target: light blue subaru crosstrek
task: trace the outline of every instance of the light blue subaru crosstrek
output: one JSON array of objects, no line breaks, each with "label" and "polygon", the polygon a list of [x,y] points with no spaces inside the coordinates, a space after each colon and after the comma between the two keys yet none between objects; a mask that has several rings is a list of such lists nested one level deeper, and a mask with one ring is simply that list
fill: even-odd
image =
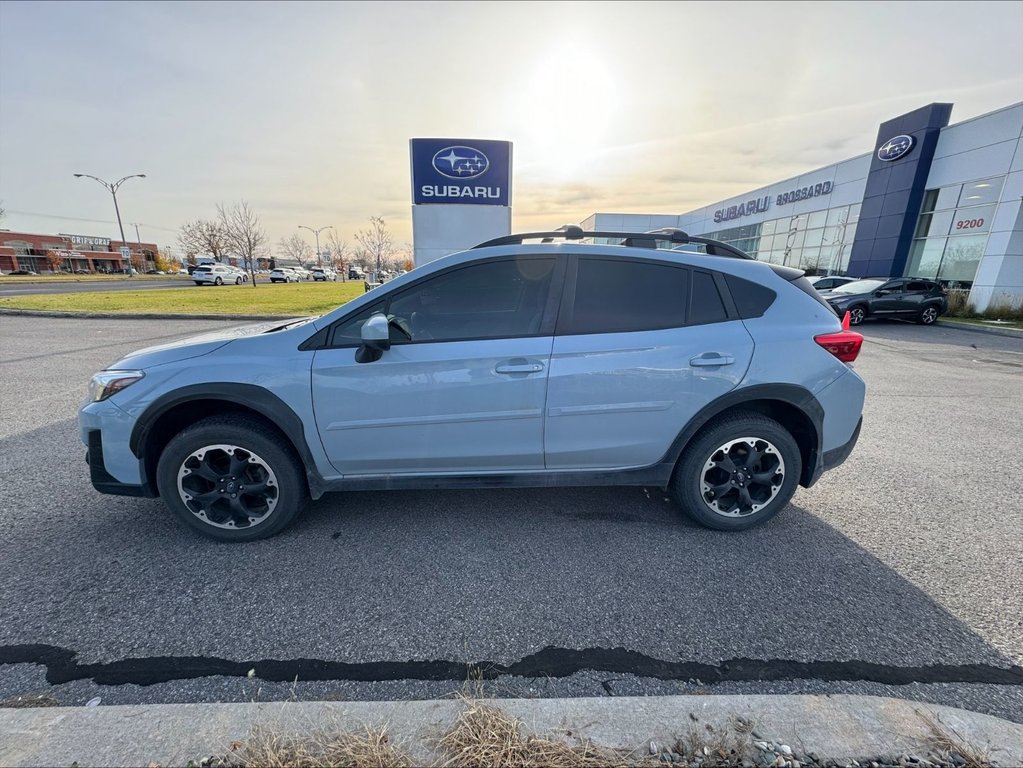
[{"label": "light blue subaru crosstrek", "polygon": [[428,263],[320,317],[253,325],[153,347],[126,356],[95,376],[79,419],[94,488],[104,493],[161,498],[183,522],[207,536],[224,541],[247,541],[275,535],[289,525],[309,502],[328,491],[547,486],[627,485],[665,488],[692,518],[711,529],[740,530],[768,520],[784,507],[799,484],[807,488],[848,457],[858,438],[866,386],[850,366],[862,344],[797,270],[762,263],[725,244],[670,229],[641,234],[564,229],[507,236]]}]

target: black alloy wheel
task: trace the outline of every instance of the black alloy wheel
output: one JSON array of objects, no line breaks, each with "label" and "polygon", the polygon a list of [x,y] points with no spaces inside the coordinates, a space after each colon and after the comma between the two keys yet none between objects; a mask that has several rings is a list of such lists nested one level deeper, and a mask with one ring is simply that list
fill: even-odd
[{"label": "black alloy wheel", "polygon": [[790,500],[798,484],[802,465],[799,447],[791,433],[777,421],[755,411],[737,411],[721,417],[707,426],[690,441],[679,460],[670,487],[683,510],[698,523],[717,530],[742,530],[766,521],[779,512]]}]

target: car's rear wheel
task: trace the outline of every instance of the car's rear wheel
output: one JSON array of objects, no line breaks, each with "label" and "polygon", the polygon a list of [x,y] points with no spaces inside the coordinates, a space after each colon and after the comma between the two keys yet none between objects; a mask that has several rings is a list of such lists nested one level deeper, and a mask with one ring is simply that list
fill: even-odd
[{"label": "car's rear wheel", "polygon": [[272,428],[254,419],[238,416],[209,417],[189,427],[171,439],[160,456],[157,468],[157,485],[164,503],[189,527],[213,539],[234,542],[250,541],[275,535],[289,525],[308,503],[308,493],[300,461]]},{"label": "car's rear wheel", "polygon": [[788,503],[795,491],[801,471],[801,458],[799,448],[793,436],[778,422],[757,412],[741,411],[723,417],[702,430],[687,446],[679,460],[671,485],[676,500],[691,519],[709,528],[732,531],[743,530],[767,521]]},{"label": "car's rear wheel", "polygon": [[938,308],[934,306],[928,306],[921,311],[916,321],[921,324],[928,325],[934,324],[937,320],[940,314]]},{"label": "car's rear wheel", "polygon": [[850,325],[856,326],[862,324],[866,316],[866,311],[864,307],[860,306],[854,306],[849,309]]}]

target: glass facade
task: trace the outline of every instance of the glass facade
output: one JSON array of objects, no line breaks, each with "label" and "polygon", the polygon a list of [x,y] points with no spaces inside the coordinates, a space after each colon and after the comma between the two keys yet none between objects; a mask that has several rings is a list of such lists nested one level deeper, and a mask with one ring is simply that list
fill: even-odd
[{"label": "glass facade", "polygon": [[812,275],[844,274],[847,268],[860,211],[860,204],[804,213],[754,224],[708,232],[704,236],[720,240],[748,253],[760,260],[801,269]]},{"label": "glass facade", "polygon": [[988,235],[1005,178],[1003,176],[928,190],[925,195],[904,276],[938,279],[945,287],[970,289],[987,244]]}]

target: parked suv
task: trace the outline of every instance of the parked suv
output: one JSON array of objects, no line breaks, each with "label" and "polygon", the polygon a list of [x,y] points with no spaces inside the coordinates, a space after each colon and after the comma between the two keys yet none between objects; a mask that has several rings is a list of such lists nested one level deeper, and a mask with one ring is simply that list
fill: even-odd
[{"label": "parked suv", "polygon": [[[274,535],[290,524],[309,501],[329,491],[419,488],[628,485],[664,488],[697,522],[715,529],[738,531],[770,519],[786,505],[798,485],[810,486],[849,455],[859,436],[865,384],[851,368],[863,337],[848,330],[797,270],[756,261],[725,244],[673,230],[644,234],[589,232],[571,226],[557,232],[507,236],[428,263],[320,317],[235,328],[131,353],[95,376],[79,418],[94,487],[105,493],[158,497],[187,525],[217,540],[246,541]],[[700,242],[707,254],[655,248]],[[589,237],[620,238],[623,245],[581,244]],[[524,244],[542,237],[566,242]]]},{"label": "parked suv", "polygon": [[279,267],[270,271],[270,280],[272,283],[283,282],[288,283],[293,282],[297,282],[300,278],[294,268],[288,267]]},{"label": "parked suv", "polygon": [[193,271],[191,276],[196,285],[213,284],[218,286],[228,283],[240,284],[245,280],[239,270],[231,266],[222,264],[197,266]]},{"label": "parked suv", "polygon": [[842,276],[817,276],[807,278],[817,291],[821,292],[833,289],[857,279],[857,278]]},{"label": "parked suv", "polygon": [[933,324],[947,309],[947,295],[938,282],[916,278],[869,278],[847,283],[822,294],[838,314],[849,313],[851,325],[858,325],[870,317],[893,317],[911,319],[925,325]]},{"label": "parked suv", "polygon": [[315,267],[311,269],[311,276],[314,281],[337,281],[337,275],[335,271],[328,267]]}]

